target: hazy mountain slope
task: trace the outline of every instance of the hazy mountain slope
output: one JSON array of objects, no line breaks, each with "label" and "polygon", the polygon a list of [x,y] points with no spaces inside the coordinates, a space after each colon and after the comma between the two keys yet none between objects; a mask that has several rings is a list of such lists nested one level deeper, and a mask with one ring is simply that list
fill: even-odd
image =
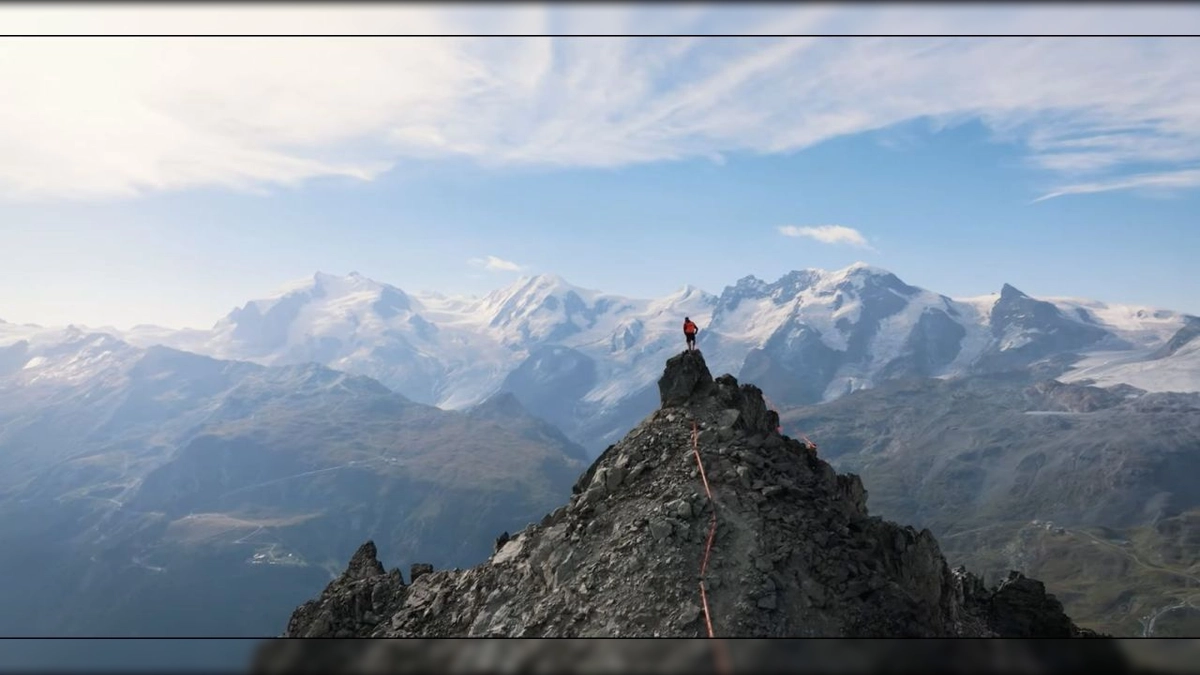
[{"label": "hazy mountain slope", "polygon": [[402,559],[419,553],[441,565],[466,565],[489,554],[488,537],[533,520],[564,496],[583,465],[579,448],[512,404],[490,415],[449,412],[411,402],[375,381],[313,365],[270,367],[222,361],[164,348],[138,349],[108,336],[68,331],[58,338],[11,344],[0,353],[26,364],[0,375],[0,541],[0,585],[6,601],[0,609],[0,634],[262,635],[300,598],[319,587],[366,535]]},{"label": "hazy mountain slope", "polygon": [[[1147,393],[1125,386],[1110,389],[1038,380],[1026,372],[943,381],[927,380],[888,383],[826,404],[787,410],[782,417],[785,429],[804,431],[839,468],[861,474],[881,514],[931,528],[954,561],[968,561],[992,575],[1014,568],[1038,573],[1084,624],[1135,635],[1142,613],[1162,605],[1190,582],[1184,576],[1154,573],[1148,583],[1140,583],[1137,564],[1113,566],[1124,554],[1097,559],[1108,552],[1088,537],[1106,529],[1117,540],[1143,528],[1153,528],[1200,508],[1200,490],[1193,478],[1200,469],[1200,395]],[[1200,562],[1200,543],[1177,545],[1172,569],[1191,570]],[[1034,545],[1025,540],[1052,522],[1048,538],[1064,527],[1061,538]],[[1161,553],[1151,541],[1140,551],[1155,560]],[[1106,596],[1102,599],[1077,592],[1081,586]],[[1063,559],[1077,560],[1077,565],[1053,564]]]}]

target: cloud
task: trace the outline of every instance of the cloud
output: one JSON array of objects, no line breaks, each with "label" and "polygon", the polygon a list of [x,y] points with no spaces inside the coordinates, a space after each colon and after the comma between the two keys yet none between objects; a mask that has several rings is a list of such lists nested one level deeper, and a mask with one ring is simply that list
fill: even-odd
[{"label": "cloud", "polygon": [[[876,130],[923,117],[944,125],[979,119],[1001,139],[1025,146],[1031,167],[1080,185],[1111,181],[1135,167],[1168,173],[1200,161],[1200,42],[1192,40],[1045,38],[846,39],[836,38],[421,38],[16,39],[0,42],[0,199],[123,198],[159,191],[204,188],[268,190],[322,177],[369,181],[399,162],[461,157],[485,166],[604,167],[742,153],[791,153],[838,136]],[[0,20],[8,33],[401,33],[406,34],[535,33],[986,33],[1194,33],[1200,30],[1200,11],[1187,6],[1095,7],[1085,14],[1054,7],[701,7],[616,5],[467,7],[461,6],[241,7],[215,4],[150,7],[0,6]]]},{"label": "cloud", "polygon": [[846,244],[859,247],[870,248],[868,241],[860,232],[855,229],[839,225],[824,225],[812,227],[784,226],[777,228],[781,234],[791,237],[807,237],[826,244]]},{"label": "cloud", "polygon": [[473,266],[478,267],[488,271],[511,272],[518,272],[523,270],[525,267],[514,262],[490,255],[483,258],[472,258],[467,262]]},{"label": "cloud", "polygon": [[1144,190],[1162,192],[1180,189],[1200,187],[1200,170],[1191,169],[1171,172],[1136,175],[1104,181],[1072,184],[1061,187],[1034,200],[1038,202],[1068,195],[1087,194],[1121,190]]}]

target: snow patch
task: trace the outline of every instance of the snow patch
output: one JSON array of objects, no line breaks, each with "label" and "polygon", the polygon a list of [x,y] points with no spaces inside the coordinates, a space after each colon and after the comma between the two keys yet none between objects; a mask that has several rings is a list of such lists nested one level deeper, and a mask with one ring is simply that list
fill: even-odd
[{"label": "snow patch", "polygon": [[1097,386],[1106,387],[1124,383],[1150,392],[1200,392],[1200,340],[1193,340],[1171,356],[1163,359],[1149,359],[1154,350],[1100,352],[1091,354],[1074,365],[1071,370],[1058,379],[1066,382],[1078,382],[1084,380],[1094,380]]},{"label": "snow patch", "polygon": [[1152,348],[1160,346],[1170,340],[1172,336],[1186,324],[1186,315],[1173,311],[1137,305],[1109,304],[1103,302],[1071,298],[1046,298],[1069,318],[1085,323],[1079,312],[1083,312],[1097,324],[1139,348]]}]

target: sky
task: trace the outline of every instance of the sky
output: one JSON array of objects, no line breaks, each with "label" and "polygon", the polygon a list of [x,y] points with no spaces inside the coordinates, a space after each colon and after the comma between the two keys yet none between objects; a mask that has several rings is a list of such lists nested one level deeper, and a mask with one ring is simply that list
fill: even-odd
[{"label": "sky", "polygon": [[[8,34],[453,34],[466,37],[0,38],[0,320],[47,325],[206,327],[248,300],[315,272],[360,274],[413,291],[482,294],[529,274],[554,273],[579,286],[636,297],[659,297],[690,283],[715,294],[748,274],[772,280],[795,268],[837,269],[859,261],[889,269],[908,283],[956,297],[988,294],[1009,283],[1035,296],[1071,296],[1200,312],[1200,41],[1186,38],[1104,37],[783,37],[779,35],[1132,34],[1200,33],[1200,8],[1184,5],[658,5],[458,6],[429,3],[410,5],[0,6],[0,23]],[[653,34],[740,34],[748,37],[637,37]],[[481,34],[557,34],[555,38],[469,37]]]}]

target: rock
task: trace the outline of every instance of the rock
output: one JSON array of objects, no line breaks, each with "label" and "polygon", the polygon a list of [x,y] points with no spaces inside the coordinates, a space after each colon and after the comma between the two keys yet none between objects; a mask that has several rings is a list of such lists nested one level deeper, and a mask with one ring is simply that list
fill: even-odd
[{"label": "rock", "polygon": [[649,529],[653,537],[657,542],[665,539],[671,535],[672,527],[669,521],[660,519],[658,520],[652,520],[649,525]]},{"label": "rock", "polygon": [[607,489],[604,483],[598,483],[592,485],[580,498],[578,503],[581,508],[593,507],[601,501],[607,493]]},{"label": "rock", "polygon": [[588,489],[599,488],[606,491],[610,469],[606,467],[603,467],[596,470]]},{"label": "rock", "polygon": [[845,475],[837,475],[836,480],[839,493],[846,498],[855,511],[866,516],[867,511],[866,504],[867,496],[867,492],[862,484],[860,477],[854,474],[847,474]]},{"label": "rock", "polygon": [[713,389],[713,379],[702,356],[699,351],[688,351],[668,359],[664,373],[658,382],[661,404],[663,408],[684,406],[690,402],[701,398]]},{"label": "rock", "polygon": [[676,499],[664,506],[668,514],[677,518],[690,518],[692,514],[692,508],[689,502],[683,499]]},{"label": "rock", "polygon": [[767,610],[775,610],[777,606],[776,595],[773,593],[759,597],[756,604],[759,608]]},{"label": "rock", "polygon": [[762,488],[761,493],[764,497],[770,498],[783,492],[784,488],[778,485],[769,485]]},{"label": "rock", "polygon": [[630,471],[626,479],[626,482],[631,482],[647,470],[647,464],[643,461],[634,466]]},{"label": "rock", "polygon": [[410,570],[410,583],[414,583],[421,577],[434,571],[433,565],[426,563],[416,563],[411,565]]},{"label": "rock", "polygon": [[672,518],[666,520],[666,522],[671,526],[673,535],[685,540],[690,536],[691,530],[688,523]]},{"label": "rock", "polygon": [[1019,572],[1011,571],[992,596],[988,610],[988,626],[1002,637],[1071,637],[1077,630],[1063,612],[1061,603],[1052,595],[1047,593],[1042,582],[1027,578]]},{"label": "rock", "polygon": [[496,538],[494,546],[494,552],[497,552],[509,541],[510,537],[509,533],[506,531]]},{"label": "rock", "polygon": [[619,465],[612,468],[607,474],[605,484],[606,488],[609,493],[615,492],[621,485],[625,476],[625,471],[623,467]]},{"label": "rock", "polygon": [[721,412],[718,418],[718,427],[732,427],[737,423],[741,416],[741,412],[736,409],[726,409]]},{"label": "rock", "polygon": [[574,560],[574,551],[570,551],[560,563],[554,568],[554,583],[560,586],[565,585],[570,579],[574,573],[576,568],[576,563]]},{"label": "rock", "polygon": [[802,591],[812,600],[812,604],[817,607],[823,607],[827,601],[826,592],[823,586],[809,578],[805,577],[800,582]]},{"label": "rock", "polygon": [[385,570],[382,564],[377,560],[377,550],[374,541],[368,540],[356,550],[349,563],[346,571],[342,576],[348,580],[361,580],[385,574]]}]

